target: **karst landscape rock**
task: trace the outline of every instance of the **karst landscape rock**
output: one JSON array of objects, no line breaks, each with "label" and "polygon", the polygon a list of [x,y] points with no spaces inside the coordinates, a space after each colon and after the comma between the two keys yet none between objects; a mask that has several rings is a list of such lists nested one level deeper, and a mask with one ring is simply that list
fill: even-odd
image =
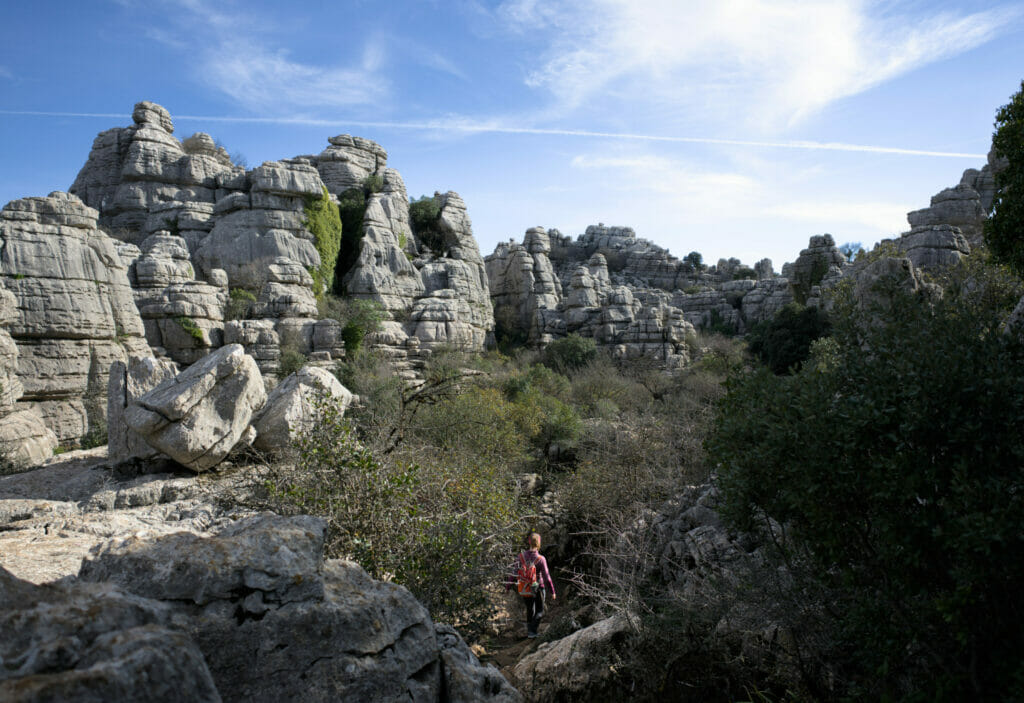
[{"label": "karst landscape rock", "polygon": [[[630,648],[638,626],[625,611],[552,635],[500,671],[451,624],[437,622],[407,587],[372,578],[357,562],[326,556],[329,518],[269,512],[253,500],[297,436],[314,428],[324,402],[344,413],[377,402],[354,394],[332,372],[340,362],[355,362],[360,346],[379,355],[408,397],[451,381],[431,365],[454,351],[479,355],[501,343],[538,351],[578,335],[612,364],[635,364],[656,398],[672,392],[658,385],[676,372],[717,359],[706,334],[749,332],[793,302],[827,311],[839,290],[848,290],[860,306],[883,310],[897,288],[926,298],[942,294],[927,276],[954,267],[984,246],[982,232],[1005,161],[995,155],[908,216],[908,231],[883,243],[878,256],[850,261],[830,234],[817,234],[777,273],[768,258],[748,265],[728,258],[709,266],[676,256],[625,226],[591,225],[575,239],[539,225],[481,255],[470,220],[471,204],[452,191],[434,193],[432,230],[417,230],[404,181],[376,142],[345,134],[329,137],[322,151],[243,168],[205,132],[179,139],[170,112],[153,102],[139,102],[128,126],[101,131],[69,191],[13,200],[0,211],[0,580],[0,700],[239,701],[521,701],[598,700],[617,695],[616,659]],[[699,604],[727,651],[799,678],[801,665],[778,620],[720,596],[766,570],[790,584],[788,566],[770,563],[765,544],[728,526],[719,512],[719,490],[706,483],[690,486],[622,527],[623,545],[643,542],[651,559],[637,569],[638,583],[656,583],[677,600]],[[566,533],[558,496],[546,488],[550,476],[519,476],[518,492],[541,497],[538,524],[565,538],[551,548],[568,561],[574,537]],[[330,246],[312,208],[336,207],[361,197],[359,231]],[[351,305],[363,301],[382,319],[362,337],[324,312],[325,297],[338,291]],[[553,432],[535,452],[556,473],[581,450]],[[611,392],[586,423],[614,423],[621,412]],[[509,399],[544,381],[510,377],[504,388]],[[350,246],[348,262],[334,266],[339,247]],[[495,393],[485,404],[504,407],[505,396]],[[1019,330],[1020,306],[1007,331]]]}]

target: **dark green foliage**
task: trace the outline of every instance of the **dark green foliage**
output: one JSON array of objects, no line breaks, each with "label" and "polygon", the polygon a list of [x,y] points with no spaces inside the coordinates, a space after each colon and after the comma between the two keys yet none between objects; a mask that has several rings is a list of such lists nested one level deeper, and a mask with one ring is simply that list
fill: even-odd
[{"label": "dark green foliage", "polygon": [[709,311],[706,329],[709,333],[729,336],[733,336],[737,334],[737,330],[735,324],[726,321],[722,316],[718,309],[713,309]]},{"label": "dark green foliage", "polygon": [[246,289],[240,288],[231,288],[229,294],[229,300],[225,312],[225,320],[239,320],[247,318],[250,307],[257,299],[255,295]]},{"label": "dark green foliage", "polygon": [[99,413],[90,414],[89,421],[89,428],[85,435],[81,438],[80,443],[81,449],[92,449],[98,447],[107,445],[108,441],[108,429],[106,421]]},{"label": "dark green foliage", "polygon": [[687,263],[696,271],[700,271],[704,269],[702,254],[696,251],[692,251],[684,257],[683,261]]},{"label": "dark green foliage", "polygon": [[348,357],[353,359],[359,352],[362,341],[366,335],[379,329],[381,321],[385,319],[386,313],[380,304],[371,300],[352,298],[343,298],[331,295],[323,298],[318,304],[320,318],[334,319],[342,325],[342,335]]},{"label": "dark green foliage", "polygon": [[733,280],[747,279],[756,280],[757,278],[757,273],[753,268],[746,266],[738,266],[733,273]]},{"label": "dark green foliage", "polygon": [[819,338],[828,335],[831,328],[827,316],[814,307],[804,307],[797,303],[790,303],[780,310],[774,319],[759,323],[748,334],[749,350],[776,374],[782,374],[796,370],[810,355],[811,342]]},{"label": "dark green foliage", "polygon": [[364,178],[361,184],[363,192],[367,196],[373,193],[382,192],[384,184],[384,179],[382,175],[372,174]]},{"label": "dark green foliage", "polygon": [[834,313],[833,336],[795,376],[774,376],[764,368],[732,381],[707,446],[718,473],[728,519],[743,529],[772,526],[791,564],[803,564],[829,595],[823,606],[834,619],[837,639],[832,657],[840,685],[855,700],[1008,700],[1018,696],[1024,673],[1020,652],[1024,650],[1024,559],[1024,369],[1024,347],[1000,328],[1008,303],[1021,293],[969,270],[958,280],[947,281],[946,296],[934,303],[898,293],[882,315],[841,300]]},{"label": "dark green foliage", "polygon": [[343,228],[338,206],[332,201],[325,186],[320,198],[311,197],[306,199],[304,225],[314,236],[314,242],[321,260],[320,268],[313,272],[314,284],[313,292],[318,298],[325,293],[333,290],[336,267],[342,240]]},{"label": "dark green foliage", "polygon": [[278,377],[282,379],[298,371],[308,363],[308,358],[296,348],[293,346],[287,345],[282,347],[279,363]]},{"label": "dark green foliage", "polygon": [[342,237],[335,271],[334,284],[334,293],[343,294],[343,278],[354,265],[359,258],[359,247],[363,234],[363,218],[366,206],[366,197],[362,189],[355,188],[344,191],[339,197],[338,202],[339,215],[342,225]]},{"label": "dark green foliage", "polygon": [[417,200],[411,201],[409,207],[410,223],[414,233],[423,244],[437,255],[444,255],[446,248],[446,238],[439,225],[440,215],[440,201],[437,196],[431,197],[423,196]]},{"label": "dark green foliage", "polygon": [[576,333],[572,333],[565,337],[553,341],[544,349],[543,362],[546,366],[561,373],[569,373],[579,370],[593,361],[597,356],[597,344],[592,338],[585,338]]},{"label": "dark green foliage", "polygon": [[997,156],[1007,158],[1010,164],[1002,171],[995,174],[996,191],[991,208],[991,218],[985,223],[984,237],[993,254],[1008,264],[1018,273],[1024,274],[1024,81],[1021,82],[1021,90],[1012,96],[1010,102],[999,109],[996,116],[993,144]]}]

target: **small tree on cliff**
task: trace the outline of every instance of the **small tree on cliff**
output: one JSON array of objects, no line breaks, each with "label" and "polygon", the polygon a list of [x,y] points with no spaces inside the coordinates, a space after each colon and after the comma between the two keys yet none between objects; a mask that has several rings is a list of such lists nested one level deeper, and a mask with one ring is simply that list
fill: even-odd
[{"label": "small tree on cliff", "polygon": [[993,146],[997,156],[1004,157],[1010,162],[1006,168],[995,175],[996,192],[991,207],[991,217],[985,224],[984,232],[986,241],[996,257],[1004,261],[1018,273],[1024,273],[1024,81],[1021,82],[1021,90],[1012,96],[1010,102],[999,109],[996,116]]}]

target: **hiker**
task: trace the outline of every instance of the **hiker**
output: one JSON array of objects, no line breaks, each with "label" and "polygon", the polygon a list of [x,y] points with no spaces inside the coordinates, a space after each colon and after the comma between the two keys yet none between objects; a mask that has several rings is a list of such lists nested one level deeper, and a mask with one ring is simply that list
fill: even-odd
[{"label": "hiker", "polygon": [[531,532],[527,538],[528,548],[518,554],[511,572],[506,579],[506,592],[515,586],[525,606],[527,637],[536,639],[540,621],[544,613],[545,591],[550,590],[551,599],[556,600],[555,590],[548,569],[545,557],[539,554],[541,539],[539,533]]}]

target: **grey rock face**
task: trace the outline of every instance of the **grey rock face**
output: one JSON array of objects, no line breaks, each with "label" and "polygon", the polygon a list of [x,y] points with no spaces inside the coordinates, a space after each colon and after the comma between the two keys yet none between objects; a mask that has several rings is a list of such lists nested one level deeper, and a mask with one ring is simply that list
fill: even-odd
[{"label": "grey rock face", "polygon": [[339,404],[343,413],[352,402],[354,396],[327,370],[312,366],[306,366],[282,380],[270,393],[265,406],[254,423],[257,435],[254,445],[257,449],[269,452],[289,447],[295,433],[309,427],[315,418],[315,401],[321,396]]},{"label": "grey rock face", "polygon": [[936,270],[957,264],[965,256],[969,255],[971,250],[967,239],[959,228],[946,224],[914,226],[911,231],[903,234],[896,242],[897,248],[918,268],[926,270]]},{"label": "grey rock face", "polygon": [[128,426],[125,415],[129,404],[165,382],[174,379],[178,373],[177,365],[170,361],[153,357],[132,357],[127,362],[117,361],[111,367],[109,378],[107,399],[108,437],[108,458],[113,465],[134,459],[150,459],[160,454]]},{"label": "grey rock face", "polygon": [[836,271],[841,272],[847,264],[844,256],[839,251],[831,234],[824,234],[811,237],[807,248],[801,251],[799,256],[788,271],[788,278],[793,290],[795,299],[799,302],[805,302],[810,298],[817,298],[819,293],[813,289],[820,287],[827,278],[836,279]]},{"label": "grey rock face", "polygon": [[0,241],[4,247],[0,260],[0,275],[16,299],[15,314],[8,330],[18,346],[18,378],[24,390],[20,403],[39,412],[46,424],[62,442],[73,442],[85,435],[90,426],[102,421],[105,409],[106,379],[111,364],[131,354],[148,354],[142,324],[132,298],[126,268],[112,240],[97,229],[97,212],[83,204],[76,196],[57,192],[45,198],[28,198],[10,202],[0,213]]},{"label": "grey rock face", "polygon": [[111,579],[136,595],[173,601],[178,621],[186,623],[201,649],[218,688],[225,701],[274,701],[298,698],[307,701],[350,700],[383,701],[516,701],[518,697],[492,667],[482,667],[448,628],[435,629],[425,609],[402,587],[372,580],[356,563],[321,560],[326,524],[321,520],[304,516],[289,518],[266,515],[244,519],[207,539],[181,533],[152,540],[130,539],[108,544],[82,566],[80,578],[87,581]]},{"label": "grey rock face", "polygon": [[190,638],[171,624],[171,610],[162,604],[129,594],[107,584],[76,584],[60,586],[36,586],[16,578],[0,566],[0,656],[0,699],[13,702],[50,700],[77,701],[145,700],[171,702],[185,700],[217,702],[221,700],[201,652]]},{"label": "grey rock face", "polygon": [[262,377],[254,360],[245,354],[240,345],[230,345],[221,348],[195,363],[172,380],[165,381],[149,392],[129,402],[124,416],[128,426],[154,448],[194,471],[205,471],[220,462],[247,435],[253,415],[266,401]]}]

